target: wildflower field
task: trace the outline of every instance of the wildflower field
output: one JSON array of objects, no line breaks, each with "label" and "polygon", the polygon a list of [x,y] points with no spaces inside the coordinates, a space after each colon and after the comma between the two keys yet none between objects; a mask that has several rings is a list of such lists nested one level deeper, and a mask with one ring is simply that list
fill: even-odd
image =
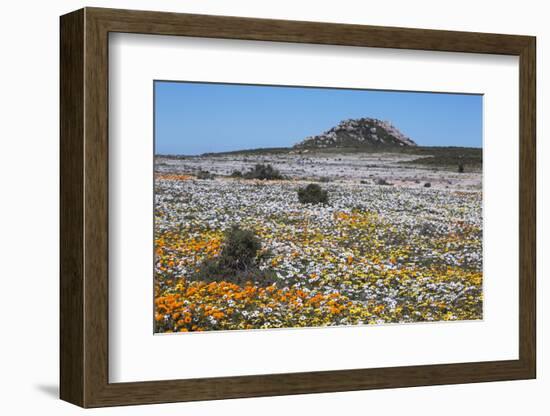
[{"label": "wildflower field", "polygon": [[[349,167],[348,161],[335,158],[303,164],[297,170],[291,165],[300,161],[297,157],[280,167],[285,178],[274,180],[253,179],[232,175],[227,159],[206,158],[157,162],[155,177],[155,300],[155,332],[175,332],[418,322],[437,321],[477,320],[482,318],[482,197],[479,173],[463,174],[437,172],[407,165],[384,166],[354,169],[349,174],[337,165]],[[238,227],[254,235],[260,245],[252,263],[242,265],[243,277],[236,279],[231,273],[210,275],[205,264],[221,257],[230,227]],[[318,204],[301,203],[297,191],[310,183],[319,183],[329,200]],[[366,173],[385,171],[392,186],[382,185]],[[208,168],[213,174],[204,179],[196,171]],[[328,174],[331,179],[320,179],[319,173]],[[241,166],[240,160],[232,159],[235,166]],[[275,167],[282,160],[273,158]],[[361,161],[357,161],[357,166],[368,166]],[[295,175],[283,170],[286,165]]]}]

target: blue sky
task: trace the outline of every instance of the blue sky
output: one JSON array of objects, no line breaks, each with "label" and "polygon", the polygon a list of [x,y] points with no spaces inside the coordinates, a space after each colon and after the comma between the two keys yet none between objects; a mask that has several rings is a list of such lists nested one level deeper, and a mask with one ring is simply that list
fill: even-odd
[{"label": "blue sky", "polygon": [[308,136],[320,134],[347,118],[372,117],[390,121],[406,135],[422,146],[459,146],[482,147],[482,95],[404,92],[270,86],[261,86],[155,81],[155,153],[191,155],[205,153],[264,147],[284,147],[291,146]]}]

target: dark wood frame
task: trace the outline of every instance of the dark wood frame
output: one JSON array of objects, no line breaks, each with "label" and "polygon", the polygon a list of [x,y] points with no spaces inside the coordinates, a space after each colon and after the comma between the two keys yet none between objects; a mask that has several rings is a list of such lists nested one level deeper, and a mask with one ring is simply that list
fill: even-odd
[{"label": "dark wood frame", "polygon": [[[535,170],[536,42],[534,37],[522,36],[382,27],[139,11],[86,8],[62,16],[60,21],[61,37],[61,84],[60,99],[61,159],[60,324],[60,395],[62,399],[83,407],[90,407],[343,391],[536,378],[535,256],[536,186]],[[109,383],[108,375],[108,40],[109,32],[117,32],[357,46],[511,55],[520,56],[520,141],[520,186],[519,349],[519,360],[332,371],[126,383]]]}]

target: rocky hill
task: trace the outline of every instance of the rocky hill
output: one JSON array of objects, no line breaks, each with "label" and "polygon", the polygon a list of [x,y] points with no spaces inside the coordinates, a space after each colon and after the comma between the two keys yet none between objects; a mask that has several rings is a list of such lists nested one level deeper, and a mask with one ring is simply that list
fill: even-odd
[{"label": "rocky hill", "polygon": [[338,125],[319,135],[308,137],[295,145],[294,149],[304,149],[346,147],[382,147],[405,146],[418,146],[415,142],[406,136],[389,122],[373,118],[361,118],[359,119],[350,119],[342,121]]}]

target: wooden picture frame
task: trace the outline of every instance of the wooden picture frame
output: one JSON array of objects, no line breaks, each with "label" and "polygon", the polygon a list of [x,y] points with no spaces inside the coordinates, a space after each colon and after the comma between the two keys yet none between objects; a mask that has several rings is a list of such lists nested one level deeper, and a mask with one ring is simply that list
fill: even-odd
[{"label": "wooden picture frame", "polygon": [[[83,407],[92,407],[312,393],[508,380],[528,379],[536,377],[535,230],[536,218],[535,119],[535,37],[523,36],[275,20],[92,8],[86,8],[61,16],[61,80],[60,103],[61,164],[60,321],[60,395],[62,399]],[[519,318],[519,359],[515,360],[348,370],[124,383],[110,383],[108,377],[108,125],[108,36],[110,32],[305,43],[492,54],[519,56],[520,182]]]}]

